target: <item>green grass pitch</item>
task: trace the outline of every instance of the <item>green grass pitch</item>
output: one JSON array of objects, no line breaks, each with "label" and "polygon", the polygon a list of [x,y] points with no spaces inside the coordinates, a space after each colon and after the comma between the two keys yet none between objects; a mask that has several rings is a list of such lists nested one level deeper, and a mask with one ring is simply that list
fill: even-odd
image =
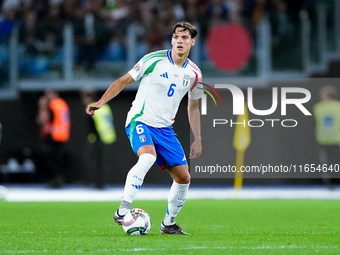
[{"label": "green grass pitch", "polygon": [[188,200],[177,219],[177,224],[192,235],[184,236],[160,235],[159,228],[167,205],[167,201],[135,201],[132,207],[138,207],[147,211],[151,215],[153,225],[148,235],[144,236],[127,236],[120,226],[113,224],[112,217],[120,202],[12,202],[0,201],[0,254],[174,254],[178,255],[187,254],[314,254],[340,254],[340,201],[300,200]]}]

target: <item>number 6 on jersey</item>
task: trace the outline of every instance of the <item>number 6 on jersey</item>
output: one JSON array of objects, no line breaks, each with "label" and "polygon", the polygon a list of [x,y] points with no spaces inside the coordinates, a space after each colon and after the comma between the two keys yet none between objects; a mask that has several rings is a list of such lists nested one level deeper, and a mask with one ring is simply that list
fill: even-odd
[{"label": "number 6 on jersey", "polygon": [[168,95],[167,93],[168,97],[172,97],[174,93],[175,92],[174,87],[176,87],[176,84],[172,83],[170,86],[169,90],[168,91]]}]

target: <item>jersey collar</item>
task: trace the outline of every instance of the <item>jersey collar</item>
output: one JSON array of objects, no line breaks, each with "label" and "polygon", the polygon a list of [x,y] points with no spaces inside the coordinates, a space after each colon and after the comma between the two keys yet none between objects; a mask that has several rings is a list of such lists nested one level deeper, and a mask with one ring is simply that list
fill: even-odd
[{"label": "jersey collar", "polygon": [[[167,52],[167,56],[170,63],[174,65],[175,65],[173,60],[171,56],[171,54],[172,50],[168,50]],[[189,61],[188,58],[187,58],[185,62],[182,66],[181,68],[186,68],[186,66],[187,66]]]}]

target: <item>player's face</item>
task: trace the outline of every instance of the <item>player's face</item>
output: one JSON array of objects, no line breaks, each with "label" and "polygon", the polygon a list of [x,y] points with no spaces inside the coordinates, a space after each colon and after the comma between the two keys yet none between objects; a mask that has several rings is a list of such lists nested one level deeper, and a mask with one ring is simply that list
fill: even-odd
[{"label": "player's face", "polygon": [[184,28],[180,27],[176,28],[175,32],[172,36],[171,44],[173,45],[172,50],[176,53],[180,55],[184,54],[188,54],[190,50],[191,46],[193,46],[195,43],[195,39],[191,38],[191,36],[188,30],[183,31]]}]

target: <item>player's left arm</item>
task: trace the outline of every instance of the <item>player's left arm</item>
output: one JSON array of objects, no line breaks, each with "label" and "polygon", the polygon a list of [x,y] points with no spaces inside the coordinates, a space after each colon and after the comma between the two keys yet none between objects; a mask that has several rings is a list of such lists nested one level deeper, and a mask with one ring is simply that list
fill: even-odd
[{"label": "player's left arm", "polygon": [[194,140],[193,144],[191,146],[190,151],[189,158],[192,159],[199,157],[202,151],[201,138],[200,114],[199,107],[199,100],[194,100],[189,98],[188,101],[188,114],[189,122],[192,132],[193,132]]}]

